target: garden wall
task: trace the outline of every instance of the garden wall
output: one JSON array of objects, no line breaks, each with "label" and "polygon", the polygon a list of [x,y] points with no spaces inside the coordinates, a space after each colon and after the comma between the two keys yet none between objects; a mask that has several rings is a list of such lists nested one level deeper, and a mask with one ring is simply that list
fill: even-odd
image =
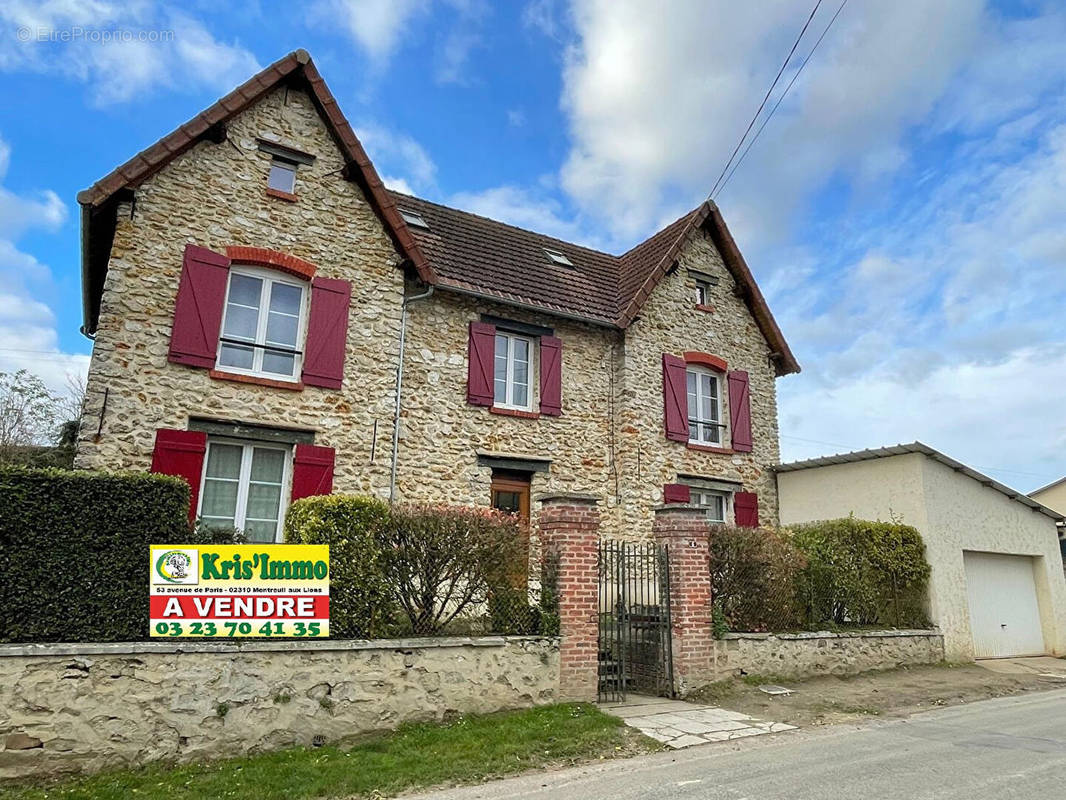
[{"label": "garden wall", "polygon": [[220,643],[216,642],[0,645],[0,779],[95,771],[160,760],[189,761],[266,751],[288,746],[332,743],[410,721],[440,720],[452,714],[483,713],[556,702],[559,682],[559,639],[491,636],[401,640]]},{"label": "garden wall", "polygon": [[944,660],[943,636],[936,630],[883,630],[834,633],[827,632],[797,633],[726,633],[714,643],[714,671],[722,677],[742,669],[749,674],[771,675],[796,678],[827,674],[844,675],[911,664],[930,664]]}]

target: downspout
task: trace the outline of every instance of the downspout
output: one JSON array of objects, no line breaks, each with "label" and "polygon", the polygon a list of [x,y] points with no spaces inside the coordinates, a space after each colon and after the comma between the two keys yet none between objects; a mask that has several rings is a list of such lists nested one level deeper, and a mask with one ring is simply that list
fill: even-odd
[{"label": "downspout", "polygon": [[399,340],[399,352],[397,370],[395,405],[394,414],[394,427],[392,437],[392,456],[390,486],[389,502],[394,504],[396,495],[397,463],[401,412],[402,404],[402,390],[404,367],[404,358],[408,304],[417,301],[427,299],[433,295],[435,286],[431,286],[424,293],[410,296],[405,296],[402,302],[401,313],[401,324]]}]

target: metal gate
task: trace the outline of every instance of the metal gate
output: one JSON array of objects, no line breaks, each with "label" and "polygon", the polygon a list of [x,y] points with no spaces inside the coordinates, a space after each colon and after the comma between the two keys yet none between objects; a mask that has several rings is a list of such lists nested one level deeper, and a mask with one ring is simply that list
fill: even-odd
[{"label": "metal gate", "polygon": [[670,577],[667,545],[601,540],[599,547],[599,579],[598,696],[601,701],[623,701],[627,691],[668,697],[674,695],[670,609]]}]

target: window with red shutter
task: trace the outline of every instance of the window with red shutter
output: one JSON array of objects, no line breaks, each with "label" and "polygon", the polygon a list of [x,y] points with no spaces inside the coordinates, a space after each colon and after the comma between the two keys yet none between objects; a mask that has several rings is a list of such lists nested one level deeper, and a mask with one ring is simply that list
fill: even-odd
[{"label": "window with red shutter", "polygon": [[492,407],[494,400],[494,374],[495,338],[496,328],[492,324],[474,321],[469,326],[467,400],[469,404]]},{"label": "window with red shutter", "polygon": [[666,438],[674,441],[687,442],[689,438],[689,431],[687,407],[686,372],[686,364],[683,359],[664,353],[662,357],[663,369],[663,391]]},{"label": "window with red shutter", "polygon": [[168,361],[208,369],[214,368],[227,289],[230,259],[221,254],[190,244],[185,247],[182,270],[176,299]]},{"label": "window with red shutter", "polygon": [[741,452],[750,452],[752,448],[752,432],[749,391],[749,377],[747,372],[738,370],[729,372],[727,377],[732,443],[732,449]]},{"label": "window with red shutter", "polygon": [[733,497],[736,525],[742,527],[759,527],[758,497],[756,493],[744,492],[736,492]]},{"label": "window with red shutter", "polygon": [[311,283],[311,299],[302,375],[303,384],[333,389],[342,388],[349,316],[351,286],[348,281],[315,277]]},{"label": "window with red shutter", "polygon": [[553,336],[541,336],[540,341],[540,413],[553,416],[561,415],[561,352],[562,344],[561,340]]},{"label": "window with red shutter", "polygon": [[293,456],[293,471],[291,499],[294,501],[304,497],[319,495],[326,495],[332,493],[335,455],[334,448],[307,444],[296,444]]},{"label": "window with red shutter", "polygon": [[196,431],[157,429],[151,467],[151,472],[184,478],[190,486],[190,501],[189,516],[190,522],[195,520],[207,442],[206,433]]}]

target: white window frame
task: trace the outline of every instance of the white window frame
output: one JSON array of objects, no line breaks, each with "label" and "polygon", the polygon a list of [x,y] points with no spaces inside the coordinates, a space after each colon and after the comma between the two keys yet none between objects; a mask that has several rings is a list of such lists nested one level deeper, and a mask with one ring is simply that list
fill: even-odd
[{"label": "white window frame", "polygon": [[242,448],[241,465],[237,481],[238,488],[234,522],[234,527],[243,532],[247,519],[247,505],[250,482],[251,465],[254,449],[265,449],[283,451],[284,457],[279,506],[279,514],[274,542],[281,543],[283,526],[291,493],[291,482],[293,447],[289,445],[283,445],[258,441],[215,437],[210,437],[204,459],[198,499],[197,518],[201,517],[204,498],[210,452],[212,445],[238,446]]},{"label": "white window frame", "polygon": [[[724,401],[725,383],[721,374],[711,369],[696,365],[687,365],[686,370],[686,409],[688,414],[687,419],[690,431],[689,440],[691,444],[719,447],[726,447],[728,440],[728,427],[724,414]],[[703,395],[702,376],[710,376],[717,384],[716,401],[717,421],[700,417]],[[696,416],[692,416],[692,410],[687,408],[688,400],[687,386],[688,382],[688,374],[696,374]],[[719,437],[717,441],[703,438],[704,429],[709,425],[719,432]],[[696,423],[696,438],[691,437],[692,423]]]},{"label": "white window frame", "polygon": [[[495,335],[493,349],[493,407],[515,410],[532,411],[535,400],[536,374],[537,352],[536,348],[537,340],[533,337],[497,330]],[[526,342],[528,346],[528,380],[527,401],[526,405],[513,403],[514,383],[514,343],[517,339]],[[508,340],[507,363],[505,381],[505,399],[501,401],[496,399],[495,379],[496,339],[503,337]]]},{"label": "white window frame", "polygon": [[[245,265],[231,265],[228,277],[215,364],[220,371],[253,376],[281,382],[297,383],[301,380],[309,303],[309,284],[296,278],[291,278],[275,270]],[[269,300],[271,288],[275,283],[293,286],[301,290],[293,372],[291,376],[262,370],[263,357],[266,350],[266,332],[269,319]],[[230,290],[234,274],[262,280],[259,302],[259,311],[256,334],[254,343],[236,339],[227,343],[236,346],[245,345],[253,347],[252,368],[227,365],[221,363],[222,349],[230,303]]]},{"label": "white window frame", "polygon": [[[708,509],[707,514],[708,521],[719,524],[726,524],[731,517],[732,509],[732,493],[727,491],[705,488],[701,486],[695,486],[689,485],[691,503]],[[722,519],[717,519],[711,516],[712,505],[702,501],[711,496],[722,497]]]},{"label": "white window frame", "polygon": [[[295,162],[276,155],[272,157],[267,183],[268,188],[288,194],[295,194],[296,182],[296,174],[299,165]],[[274,173],[275,167],[288,172],[291,174],[291,184],[290,188],[282,188],[271,185],[271,179]]]},{"label": "white window frame", "polygon": [[710,296],[711,282],[699,278],[695,278],[695,285],[696,304],[705,306],[710,304]]}]

